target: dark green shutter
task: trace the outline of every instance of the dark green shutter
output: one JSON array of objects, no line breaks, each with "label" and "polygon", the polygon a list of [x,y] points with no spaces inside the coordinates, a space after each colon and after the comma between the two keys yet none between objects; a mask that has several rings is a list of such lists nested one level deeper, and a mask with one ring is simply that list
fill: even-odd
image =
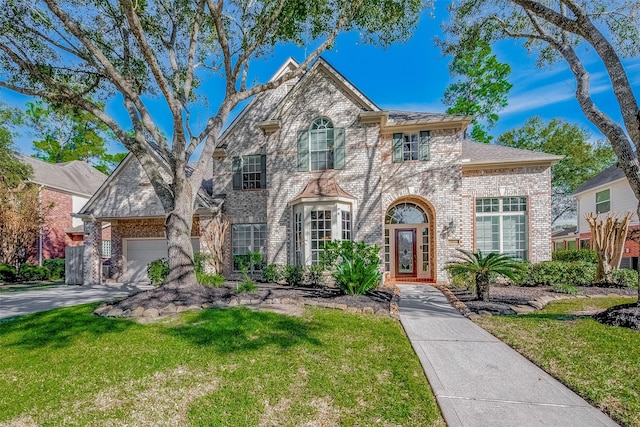
[{"label": "dark green shutter", "polygon": [[419,152],[420,160],[430,160],[430,131],[420,131]]},{"label": "dark green shutter", "polygon": [[394,133],[393,136],[393,157],[392,155],[393,162],[403,162],[403,133]]},{"label": "dark green shutter", "polygon": [[232,177],[233,185],[233,190],[242,190],[242,162],[240,157],[233,157],[232,162],[232,167],[233,179]]},{"label": "dark green shutter", "polygon": [[298,171],[309,171],[309,134],[308,130],[302,130],[298,132],[297,137],[298,159]]},{"label": "dark green shutter", "polygon": [[261,176],[260,183],[262,189],[266,188],[266,155],[261,155]]},{"label": "dark green shutter", "polygon": [[334,169],[344,169],[346,160],[345,157],[345,128],[335,128],[334,133]]}]

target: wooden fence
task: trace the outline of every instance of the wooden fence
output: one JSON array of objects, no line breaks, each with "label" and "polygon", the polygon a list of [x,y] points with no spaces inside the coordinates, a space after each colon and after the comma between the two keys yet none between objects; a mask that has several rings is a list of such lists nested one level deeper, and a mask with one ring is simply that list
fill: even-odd
[{"label": "wooden fence", "polygon": [[84,246],[69,246],[65,248],[65,283],[68,285],[83,285],[83,268]]}]

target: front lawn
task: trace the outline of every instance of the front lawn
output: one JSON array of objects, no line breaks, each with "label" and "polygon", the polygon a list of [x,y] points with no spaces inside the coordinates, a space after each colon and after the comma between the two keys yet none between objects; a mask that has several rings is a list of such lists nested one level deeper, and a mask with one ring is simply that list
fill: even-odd
[{"label": "front lawn", "polygon": [[365,315],[352,315],[329,309],[307,309],[301,318],[243,309],[208,310],[187,313],[151,324],[139,324],[129,320],[97,317],[91,314],[93,304],[40,313],[2,322],[0,332],[0,424],[21,425],[234,425],[327,425],[445,425],[440,414],[419,362],[398,322],[391,319]]},{"label": "front lawn", "polygon": [[11,292],[28,290],[37,289],[42,289],[61,286],[66,286],[64,277],[63,279],[43,281],[28,281],[24,282],[8,283],[0,282],[0,293],[7,292]]},{"label": "front lawn", "polygon": [[542,310],[526,315],[484,317],[478,320],[478,324],[514,348],[596,406],[611,415],[616,421],[625,425],[640,426],[640,332],[625,328],[605,326],[583,315],[616,305],[636,302],[637,298],[581,298],[552,303]]}]

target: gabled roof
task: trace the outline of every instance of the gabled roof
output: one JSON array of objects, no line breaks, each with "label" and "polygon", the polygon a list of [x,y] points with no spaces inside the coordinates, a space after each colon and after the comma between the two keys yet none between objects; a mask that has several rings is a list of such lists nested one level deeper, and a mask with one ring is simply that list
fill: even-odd
[{"label": "gabled roof", "polygon": [[502,146],[500,145],[480,143],[474,141],[462,140],[462,148],[461,161],[463,166],[468,165],[481,165],[519,163],[554,163],[562,159],[562,156]]},{"label": "gabled roof", "polygon": [[606,169],[599,174],[585,182],[576,189],[573,194],[578,194],[603,185],[622,179],[627,179],[622,169],[615,165]]},{"label": "gabled roof", "polygon": [[283,111],[288,105],[290,99],[295,98],[300,91],[303,91],[307,82],[311,80],[316,73],[324,71],[324,75],[331,79],[336,85],[344,90],[352,99],[356,103],[365,111],[380,111],[380,108],[365,95],[322,57],[319,57],[290,91],[280,102],[273,112],[266,120],[278,120]]},{"label": "gabled roof", "polygon": [[73,161],[55,164],[46,162],[42,160],[20,154],[18,154],[19,160],[31,166],[34,174],[31,180],[33,182],[54,189],[79,195],[90,197],[102,184],[106,180],[107,176],[87,163],[82,161]]},{"label": "gabled roof", "polygon": [[552,231],[552,238],[558,238],[568,236],[572,236],[576,234],[577,230],[577,226],[569,226],[571,227],[567,227]]}]

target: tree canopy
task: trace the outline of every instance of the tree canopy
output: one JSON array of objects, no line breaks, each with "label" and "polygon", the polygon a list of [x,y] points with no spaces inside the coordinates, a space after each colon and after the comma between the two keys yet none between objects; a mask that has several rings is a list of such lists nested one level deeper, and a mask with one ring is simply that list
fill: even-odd
[{"label": "tree canopy", "polygon": [[28,102],[25,114],[27,124],[37,138],[33,143],[36,157],[50,163],[61,163],[76,160],[84,161],[91,164],[104,173],[109,173],[127,153],[109,154],[107,151],[111,136],[108,128],[91,114],[72,105],[68,104],[57,105],[38,100],[34,102]]},{"label": "tree canopy", "polygon": [[11,125],[20,123],[20,112],[0,104],[0,184],[10,188],[14,188],[27,179],[31,177],[33,171],[30,166],[21,162],[15,155]]},{"label": "tree canopy", "polygon": [[539,117],[532,117],[526,121],[523,126],[509,130],[497,138],[497,144],[534,151],[550,153],[565,156],[562,160],[552,166],[552,218],[554,222],[563,215],[575,212],[575,203],[571,195],[581,184],[615,163],[615,155],[610,145],[605,141],[601,141],[591,144],[588,130],[558,118],[546,122]]},{"label": "tree canopy", "polygon": [[499,62],[493,53],[490,44],[481,41],[468,49],[463,49],[456,51],[450,65],[451,76],[459,76],[458,80],[448,86],[445,91],[443,102],[449,106],[445,113],[473,116],[471,138],[480,142],[489,143],[494,138],[488,133],[496,124],[499,117],[497,113],[508,104],[507,96],[512,86],[508,81],[511,69],[508,64]]},{"label": "tree canopy", "polygon": [[[181,287],[196,283],[190,239],[194,202],[223,126],[231,110],[242,101],[301,75],[320,54],[333,45],[339,33],[352,30],[358,31],[362,41],[384,45],[411,36],[422,7],[420,0],[360,0],[345,2],[321,0],[264,0],[260,1],[238,0],[86,0],[80,4],[74,0],[36,0],[30,1],[0,0],[2,10],[0,40],[0,86],[57,104],[68,104],[92,114],[105,125],[140,162],[165,210],[171,272],[167,285]],[[268,56],[279,43],[292,43],[312,47],[306,59],[296,68],[269,82],[251,83],[249,69],[254,60]],[[122,101],[118,113],[126,115],[130,123],[123,124],[99,107],[100,103],[116,95]],[[207,100],[212,115],[200,126],[191,116],[193,106]],[[200,90],[203,80],[213,75],[223,77],[222,92],[208,94]],[[186,167],[196,149],[202,149],[191,174],[187,176]],[[165,136],[158,127],[161,120],[172,129]],[[163,107],[170,120],[153,113],[159,107]]]}]

